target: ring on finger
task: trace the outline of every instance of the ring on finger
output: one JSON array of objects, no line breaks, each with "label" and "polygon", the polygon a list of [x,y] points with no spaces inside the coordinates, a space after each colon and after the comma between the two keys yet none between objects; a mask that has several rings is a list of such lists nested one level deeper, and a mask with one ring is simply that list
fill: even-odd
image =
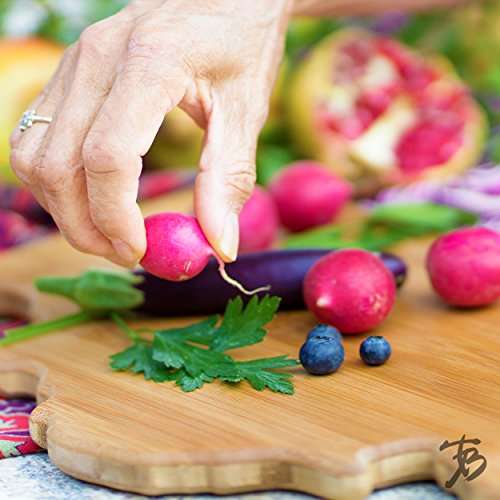
[{"label": "ring on finger", "polygon": [[23,132],[28,129],[32,127],[34,123],[45,123],[49,124],[53,121],[51,117],[37,115],[35,110],[28,110],[23,113],[18,126],[20,131]]}]

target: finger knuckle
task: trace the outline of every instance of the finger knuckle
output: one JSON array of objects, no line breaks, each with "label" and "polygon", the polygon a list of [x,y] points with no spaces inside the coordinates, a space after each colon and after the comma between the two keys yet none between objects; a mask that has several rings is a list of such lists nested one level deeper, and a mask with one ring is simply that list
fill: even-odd
[{"label": "finger knuckle", "polygon": [[224,183],[233,190],[231,191],[238,193],[239,197],[245,202],[251,196],[256,180],[255,164],[248,160],[239,160],[241,161],[234,162],[229,170],[224,173]]},{"label": "finger knuckle", "polygon": [[109,34],[106,26],[103,22],[99,22],[84,29],[80,36],[78,43],[79,52],[81,57],[94,58],[102,58],[106,56],[108,49]]},{"label": "finger knuckle", "polygon": [[54,157],[46,154],[40,161],[35,162],[34,169],[37,179],[42,188],[49,193],[56,193],[65,190],[68,186],[68,169],[66,164],[58,157]]},{"label": "finger knuckle", "polygon": [[83,145],[82,154],[85,170],[93,174],[99,174],[113,172],[118,170],[120,162],[119,161],[120,153],[114,143],[104,138],[96,139],[89,137]]},{"label": "finger knuckle", "polygon": [[84,253],[92,253],[94,249],[94,244],[93,239],[90,234],[88,234],[79,228],[74,228],[69,225],[64,221],[58,220],[57,224],[61,232],[70,245],[75,248],[75,249]]},{"label": "finger knuckle", "polygon": [[143,23],[133,31],[127,44],[125,70],[127,71],[142,72],[146,74],[148,82],[159,83],[169,80],[181,78],[184,73],[180,51],[176,50],[172,44],[167,42],[164,35],[165,30],[159,30],[154,23]]},{"label": "finger knuckle", "polygon": [[124,226],[124,221],[133,219],[133,208],[135,207],[135,203],[131,206],[125,202],[114,199],[105,200],[101,199],[91,198],[89,201],[90,215],[93,222],[104,234],[115,234],[121,232]]},{"label": "finger knuckle", "polygon": [[61,66],[66,65],[68,65],[75,61],[75,60],[77,56],[79,47],[78,42],[76,42],[69,46],[65,51],[62,56],[60,64]]},{"label": "finger knuckle", "polygon": [[28,151],[24,149],[20,148],[15,148],[11,150],[10,157],[10,163],[12,168],[18,177],[23,181],[29,183],[33,176],[33,170],[34,156]]},{"label": "finger knuckle", "polygon": [[129,65],[133,63],[143,65],[157,59],[159,52],[158,42],[152,34],[147,32],[147,30],[142,26],[134,31],[129,39],[126,51],[126,58]]}]

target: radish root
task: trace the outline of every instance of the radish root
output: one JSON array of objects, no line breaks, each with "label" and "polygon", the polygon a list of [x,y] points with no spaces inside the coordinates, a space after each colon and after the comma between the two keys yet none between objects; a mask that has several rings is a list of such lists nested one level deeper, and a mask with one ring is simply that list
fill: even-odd
[{"label": "radish root", "polygon": [[253,295],[260,292],[265,292],[270,290],[271,286],[269,285],[257,288],[253,290],[248,290],[243,287],[243,285],[228,275],[225,269],[225,264],[216,254],[215,256],[219,264],[219,272],[221,276],[225,281],[233,286],[235,286],[238,290],[247,295]]}]

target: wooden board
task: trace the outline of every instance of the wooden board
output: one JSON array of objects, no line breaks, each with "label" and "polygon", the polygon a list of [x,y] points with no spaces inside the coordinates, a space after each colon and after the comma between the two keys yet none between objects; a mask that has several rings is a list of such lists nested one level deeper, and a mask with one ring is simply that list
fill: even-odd
[{"label": "wooden board", "polygon": [[[471,481],[458,480],[453,491],[464,499],[500,499],[500,479],[499,306],[470,311],[447,309],[432,295],[422,264],[427,244],[423,241],[404,243],[395,250],[410,263],[411,275],[399,298],[392,316],[376,332],[385,336],[393,345],[393,356],[387,365],[370,369],[358,357],[359,344],[366,335],[345,338],[346,361],[338,373],[324,377],[308,376],[301,367],[295,367],[296,396],[253,391],[245,382],[233,387],[216,382],[194,393],[184,393],[173,385],[147,382],[140,376],[113,373],[108,366],[108,356],[124,348],[129,343],[119,329],[109,322],[96,322],[0,349],[0,394],[35,394],[40,404],[31,416],[31,432],[36,442],[47,448],[52,462],[64,472],[87,481],[144,494],[211,492],[220,494],[278,488],[295,489],[331,499],[362,499],[375,488],[409,481],[434,478],[443,486],[459,466],[453,458],[457,447],[440,452],[437,447],[445,440],[456,441],[463,435],[482,440],[476,449],[489,460],[484,474]],[[38,321],[74,311],[69,301],[36,293],[31,284],[35,275],[78,273],[90,265],[108,265],[103,260],[77,253],[57,236],[0,255],[0,312],[18,312]],[[272,324],[266,342],[236,352],[240,359],[285,354],[296,355],[308,330],[316,323],[308,312],[281,313]],[[184,192],[160,204],[164,210],[186,209],[190,199]],[[142,321],[133,326],[163,327],[188,324],[190,318]],[[469,464],[471,475],[480,463]],[[157,210],[160,205],[149,204],[149,211]]]}]

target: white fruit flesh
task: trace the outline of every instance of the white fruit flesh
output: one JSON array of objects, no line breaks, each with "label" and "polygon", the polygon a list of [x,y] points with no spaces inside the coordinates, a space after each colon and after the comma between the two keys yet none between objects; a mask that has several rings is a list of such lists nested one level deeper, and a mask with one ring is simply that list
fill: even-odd
[{"label": "white fruit flesh", "polygon": [[348,149],[351,156],[354,160],[359,162],[370,171],[382,171],[392,169],[397,163],[397,159],[395,153],[395,148],[404,132],[410,128],[417,120],[417,115],[415,107],[408,99],[401,97],[396,99],[386,112],[377,120],[373,124],[369,129],[358,138],[350,142]]}]

